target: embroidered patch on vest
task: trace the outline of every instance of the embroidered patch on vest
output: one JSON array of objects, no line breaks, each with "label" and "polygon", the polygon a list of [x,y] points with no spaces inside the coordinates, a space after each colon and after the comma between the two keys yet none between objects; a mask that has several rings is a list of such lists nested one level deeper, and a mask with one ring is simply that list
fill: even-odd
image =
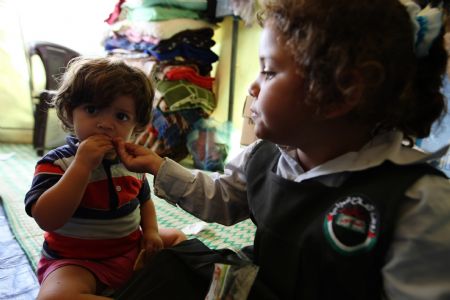
[{"label": "embroidered patch on vest", "polygon": [[361,252],[368,251],[373,248],[377,241],[379,226],[379,216],[375,206],[367,199],[360,196],[347,196],[337,201],[328,212],[325,217],[323,227],[326,239],[336,251],[342,254],[349,255],[356,254]]}]

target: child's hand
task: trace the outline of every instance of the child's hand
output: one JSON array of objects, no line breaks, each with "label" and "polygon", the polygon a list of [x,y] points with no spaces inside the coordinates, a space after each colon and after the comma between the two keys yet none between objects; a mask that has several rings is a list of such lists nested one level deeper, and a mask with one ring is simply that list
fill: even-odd
[{"label": "child's hand", "polygon": [[147,258],[159,251],[163,248],[163,242],[158,232],[153,230],[151,231],[144,231],[141,244],[141,248],[145,250],[145,254]]},{"label": "child's hand", "polygon": [[123,164],[131,171],[141,173],[150,173],[156,175],[163,161],[163,159],[155,153],[149,149],[145,147],[135,144],[130,143],[126,143],[120,138],[115,138],[113,141],[117,152]]},{"label": "child's hand", "polygon": [[144,231],[143,236],[141,242],[141,250],[134,264],[133,270],[138,270],[142,268],[149,260],[152,256],[163,248],[163,242],[158,232],[153,230]]},{"label": "child's hand", "polygon": [[82,164],[91,170],[95,169],[100,164],[104,157],[106,153],[114,151],[114,146],[111,138],[105,135],[93,135],[82,141],[79,146],[76,154],[75,159],[77,163]]}]

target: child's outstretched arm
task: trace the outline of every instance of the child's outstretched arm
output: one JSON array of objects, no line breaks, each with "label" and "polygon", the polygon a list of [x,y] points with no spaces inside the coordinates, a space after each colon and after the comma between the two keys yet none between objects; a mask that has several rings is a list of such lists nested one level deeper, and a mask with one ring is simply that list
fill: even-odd
[{"label": "child's outstretched arm", "polygon": [[246,175],[244,169],[245,163],[254,147],[250,147],[225,164],[225,173],[208,173],[184,167],[170,158],[164,159],[152,151],[141,145],[127,143],[119,139],[113,139],[116,150],[122,162],[130,171],[150,173],[154,175],[153,187],[155,195],[171,203],[180,207],[199,218],[208,222],[215,222],[225,225],[232,225],[249,217],[246,184]]},{"label": "child's outstretched arm", "polygon": [[113,141],[115,145],[117,153],[125,167],[131,171],[141,173],[150,173],[154,175],[158,173],[160,167],[164,160],[158,155],[149,149],[145,147],[136,144],[128,143],[124,142],[124,140],[120,138],[115,138]]}]

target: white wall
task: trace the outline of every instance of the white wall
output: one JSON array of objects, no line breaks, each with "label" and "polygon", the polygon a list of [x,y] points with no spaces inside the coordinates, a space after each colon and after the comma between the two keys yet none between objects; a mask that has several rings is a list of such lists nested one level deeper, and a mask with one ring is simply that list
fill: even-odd
[{"label": "white wall", "polygon": [[17,12],[12,4],[12,0],[0,0],[0,142],[30,142],[32,131],[32,114],[28,78],[28,68],[21,35],[19,20]]},{"label": "white wall", "polygon": [[103,53],[101,42],[107,29],[107,25],[104,21],[113,10],[116,0],[79,0],[75,1],[59,0],[15,0],[16,5],[20,13],[20,19],[22,26],[25,41],[38,40],[42,40],[59,43],[75,50],[85,55],[102,55]]}]

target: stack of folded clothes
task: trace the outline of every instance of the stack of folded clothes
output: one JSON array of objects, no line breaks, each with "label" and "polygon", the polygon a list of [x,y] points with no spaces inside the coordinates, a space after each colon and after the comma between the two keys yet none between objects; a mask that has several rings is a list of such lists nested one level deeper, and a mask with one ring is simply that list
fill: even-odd
[{"label": "stack of folded clothes", "polygon": [[217,62],[219,58],[210,48],[215,44],[213,37],[218,21],[215,17],[215,1],[199,0],[119,0],[113,11],[105,21],[111,26],[108,36],[104,40],[104,46],[110,55],[123,58],[126,62],[141,67],[153,81],[156,91],[151,123],[146,133],[146,144],[159,154],[180,161],[190,153],[187,144],[187,136],[194,128],[194,124],[208,118],[216,107],[216,98],[213,91],[214,79],[210,74],[213,63]]}]

